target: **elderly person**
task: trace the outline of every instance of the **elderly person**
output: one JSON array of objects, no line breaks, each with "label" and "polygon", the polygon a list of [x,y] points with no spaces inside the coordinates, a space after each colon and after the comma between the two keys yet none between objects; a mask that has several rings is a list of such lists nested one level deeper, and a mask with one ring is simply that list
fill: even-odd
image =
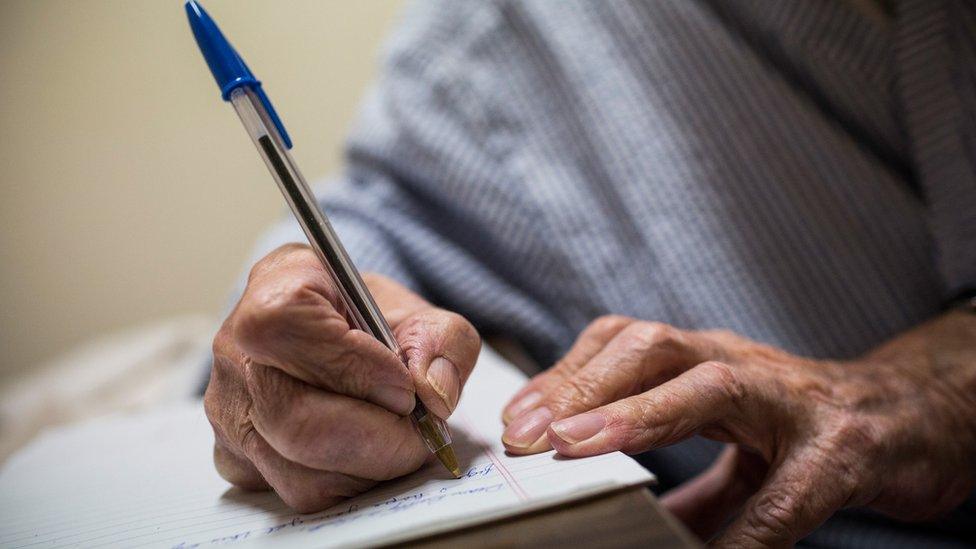
[{"label": "elderly person", "polygon": [[268,235],[238,304],[217,335],[206,405],[216,433],[215,464],[225,479],[248,488],[273,489],[296,510],[314,511],[420,466],[427,456],[407,417],[416,392],[437,415],[449,417],[478,355],[480,333],[516,338],[547,371],[534,378],[506,408],[504,444],[515,455],[555,449],[570,457],[620,450],[634,455],[660,476],[664,504],[703,538],[728,546],[782,546],[800,541],[837,546],[961,543],[976,533],[971,499],[976,473],[976,316],[968,304],[976,281],[976,7],[965,0],[790,2],[451,2],[423,1],[408,12],[389,45],[380,82],[368,97],[350,142],[345,175],[322,192],[323,205],[380,304],[408,355],[409,375],[384,346],[348,326],[336,306],[334,289],[309,248],[292,222]]}]

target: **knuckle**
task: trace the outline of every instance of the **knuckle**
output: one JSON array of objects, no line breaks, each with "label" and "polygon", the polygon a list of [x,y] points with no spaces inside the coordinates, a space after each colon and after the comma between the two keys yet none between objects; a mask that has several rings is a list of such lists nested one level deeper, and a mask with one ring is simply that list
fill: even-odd
[{"label": "knuckle", "polygon": [[252,364],[243,369],[245,382],[252,400],[256,416],[274,421],[283,415],[291,403],[301,398],[301,394],[295,394],[294,383],[287,375],[271,367]]},{"label": "knuckle", "polygon": [[210,380],[204,394],[203,403],[205,414],[212,423],[218,421],[220,413],[223,407],[221,400],[220,391],[215,380],[215,375],[212,371]]},{"label": "knuckle", "polygon": [[575,376],[564,380],[560,386],[553,393],[548,400],[550,409],[557,415],[571,411],[590,407],[599,400],[598,396],[601,392],[602,387],[598,380],[582,376]]},{"label": "knuckle", "polygon": [[607,419],[606,431],[614,434],[625,445],[643,436],[650,428],[651,420],[647,415],[646,409],[635,399],[625,399],[613,405],[613,410]]},{"label": "knuckle", "polygon": [[479,333],[470,321],[460,314],[448,311],[444,311],[451,329],[466,346],[480,348],[481,340]]},{"label": "knuckle", "polygon": [[671,444],[678,441],[692,431],[694,422],[688,418],[679,418],[675,420],[660,421],[660,415],[654,412],[655,408],[646,400],[638,396],[616,402],[609,408],[612,410],[607,419],[607,427],[605,432],[615,439],[615,447],[627,453],[635,453],[647,451],[651,448]]},{"label": "knuckle", "polygon": [[797,495],[794,491],[785,488],[779,490],[769,491],[759,496],[752,513],[749,514],[748,523],[751,531],[758,533],[765,532],[775,533],[777,537],[795,539],[793,530],[794,516],[796,507],[799,502]]},{"label": "knuckle", "polygon": [[293,306],[320,303],[319,294],[313,291],[310,278],[302,276],[291,276],[277,280],[274,284],[263,285],[251,294],[251,305],[255,312],[273,315],[277,315],[283,310]]},{"label": "knuckle", "polygon": [[236,364],[224,357],[215,356],[208,385],[204,394],[203,403],[205,414],[213,429],[216,439],[220,442],[234,448],[241,448],[240,426],[242,412],[246,417],[246,411],[250,405],[250,398],[239,379]]},{"label": "knuckle", "polygon": [[220,357],[225,357],[230,355],[234,346],[234,341],[231,327],[231,323],[228,319],[221,326],[214,336],[211,347],[215,362]]},{"label": "knuckle", "polygon": [[475,354],[480,350],[481,344],[480,335],[473,325],[463,316],[457,313],[441,309],[433,308],[410,316],[402,321],[396,329],[396,336],[404,351],[408,354],[422,350],[429,351],[445,342],[461,346],[459,350],[466,354]]},{"label": "knuckle", "polygon": [[623,339],[625,346],[643,353],[656,349],[666,349],[677,348],[680,343],[680,331],[669,325],[657,322],[636,322],[624,328],[620,335]]},{"label": "knuckle", "polygon": [[259,435],[252,422],[248,419],[242,419],[233,425],[233,432],[230,439],[237,443],[237,446],[245,456],[253,456],[255,447],[258,443]]},{"label": "knuckle", "polygon": [[257,434],[251,419],[252,402],[248,396],[242,396],[243,402],[235,406],[231,405],[225,408],[220,414],[222,420],[218,423],[220,427],[221,433],[228,442],[230,446],[238,448],[246,454],[250,453]]},{"label": "knuckle", "polygon": [[301,243],[294,242],[292,243],[287,243],[273,250],[257,261],[252,267],[249,272],[248,281],[255,279],[268,272],[274,270],[286,262],[291,258],[306,256],[314,256],[309,246]]},{"label": "knuckle", "polygon": [[262,389],[255,391],[253,409],[248,415],[248,424],[244,426],[242,447],[250,452],[249,437],[263,436],[271,447],[288,460],[306,464],[316,459],[315,446],[321,442],[318,438],[321,433],[321,418],[315,417],[314,406],[309,392],[297,391],[287,386],[287,376],[274,371],[274,375],[262,376]]},{"label": "knuckle", "polygon": [[225,395],[228,391],[226,388],[227,382],[223,379],[227,377],[226,370],[226,366],[223,366],[224,360],[214,355],[212,360],[207,384],[204,390],[203,399],[203,405],[205,413],[211,421],[215,420],[221,410]]},{"label": "knuckle", "polygon": [[697,366],[703,371],[705,377],[711,385],[711,388],[718,391],[725,397],[735,406],[740,406],[746,397],[746,389],[740,377],[732,366],[726,363],[717,361],[708,361]]},{"label": "knuckle", "polygon": [[604,334],[618,331],[630,324],[634,322],[634,319],[621,315],[610,314],[601,316],[592,321],[589,326],[589,330],[596,334]]},{"label": "knuckle", "polygon": [[645,408],[639,403],[637,399],[632,398],[619,401],[614,407],[614,411],[610,423],[616,425],[627,425],[642,428],[646,428],[649,423],[645,413]]},{"label": "knuckle", "polygon": [[852,454],[867,460],[871,460],[879,455],[883,448],[884,442],[883,437],[873,422],[866,418],[850,414],[843,414],[840,418],[836,419],[831,431],[827,437],[828,455],[845,455]]},{"label": "knuckle", "polygon": [[884,452],[884,438],[871,420],[863,418],[846,415],[835,421],[835,425],[825,438],[823,443],[819,444],[825,467],[830,468],[837,481],[837,487],[851,495],[874,481],[877,473],[871,469]]},{"label": "knuckle", "polygon": [[289,276],[276,280],[272,283],[249,289],[238,308],[233,325],[233,335],[238,341],[254,344],[262,342],[273,336],[279,327],[288,325],[289,311],[301,306],[320,306],[325,303],[322,294],[314,290],[308,278]]},{"label": "knuckle", "polygon": [[846,415],[838,422],[836,433],[838,440],[842,446],[851,447],[856,447],[861,449],[874,450],[881,446],[882,441],[872,422],[865,418],[852,415]]},{"label": "knuckle", "polygon": [[446,331],[462,330],[463,325],[467,324],[467,320],[460,314],[450,311],[442,309],[429,309],[420,315],[429,317],[430,323],[438,326]]},{"label": "knuckle", "polygon": [[240,311],[234,322],[234,338],[238,341],[245,345],[256,345],[265,339],[269,331],[274,324],[274,319],[268,310],[261,307],[251,307],[244,310]]},{"label": "knuckle", "polygon": [[223,422],[222,406],[221,399],[211,380],[204,395],[203,403],[205,414],[213,429],[218,442],[226,442],[226,437],[221,426]]}]

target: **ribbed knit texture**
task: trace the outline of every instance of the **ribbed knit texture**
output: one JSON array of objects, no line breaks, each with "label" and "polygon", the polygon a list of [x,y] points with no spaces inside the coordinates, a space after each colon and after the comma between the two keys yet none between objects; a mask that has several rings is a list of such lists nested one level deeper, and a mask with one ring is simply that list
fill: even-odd
[{"label": "ribbed knit texture", "polygon": [[[349,144],[346,172],[321,195],[329,215],[359,267],[392,275],[443,306],[467,315],[484,333],[504,334],[520,340],[543,365],[557,359],[592,318],[616,312],[693,329],[723,327],[804,356],[851,358],[938,313],[941,301],[976,281],[976,7],[966,0],[904,0],[887,26],[866,17],[846,2],[728,1],[715,2],[423,1],[408,10],[388,45],[380,81],[369,94]],[[806,541],[810,544],[895,546],[923,542],[953,542],[929,527],[908,528],[864,513],[842,513]],[[715,455],[718,444],[697,440],[642,456],[668,487],[703,469]],[[291,220],[268,234],[257,256],[286,241],[304,240]],[[972,509],[938,528],[976,536]]]}]

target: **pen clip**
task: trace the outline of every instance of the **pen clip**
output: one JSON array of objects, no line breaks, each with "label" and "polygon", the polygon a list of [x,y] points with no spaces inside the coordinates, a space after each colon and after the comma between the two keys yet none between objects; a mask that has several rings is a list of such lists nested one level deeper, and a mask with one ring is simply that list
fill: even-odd
[{"label": "pen clip", "polygon": [[283,143],[288,150],[292,148],[291,139],[266,93],[263,90],[261,82],[256,78],[242,58],[226,38],[211,17],[196,0],[187,0],[185,8],[192,32],[218,86],[225,101],[229,101],[231,92],[238,87],[247,86],[254,92],[280,136]]},{"label": "pen clip", "polygon": [[231,90],[241,85],[246,85],[253,91],[260,101],[272,123],[273,123],[287,149],[292,149],[292,143],[289,135],[278,115],[269,98],[263,89],[261,82],[255,78],[244,60],[238,54],[238,58],[246,71],[251,77],[251,82],[243,82],[234,86],[226,92],[225,99],[228,98]]}]

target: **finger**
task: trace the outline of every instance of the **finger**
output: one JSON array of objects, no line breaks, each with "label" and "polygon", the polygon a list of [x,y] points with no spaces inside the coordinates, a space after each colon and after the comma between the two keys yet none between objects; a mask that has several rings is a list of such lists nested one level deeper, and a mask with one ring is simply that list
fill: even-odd
[{"label": "finger", "polygon": [[475,365],[481,346],[480,337],[474,327],[463,316],[440,309],[428,307],[420,310],[403,319],[396,327],[395,334],[407,360],[407,365],[414,382],[415,390],[428,409],[438,417],[447,418],[457,406],[461,391]]},{"label": "finger", "polygon": [[315,470],[290,461],[275,451],[273,447],[255,431],[245,442],[244,447],[246,454],[268,483],[289,507],[301,513],[312,513],[331,507],[344,499],[360,494],[374,485],[374,481],[334,472]]},{"label": "finger", "polygon": [[326,390],[368,400],[397,413],[406,414],[413,408],[414,398],[413,382],[396,355],[371,336],[358,330],[352,330],[336,306],[335,289],[316,256],[306,247],[290,246],[271,253],[253,268],[247,288],[232,316],[231,325],[233,336],[243,353],[257,363],[271,365],[307,383]]},{"label": "finger", "polygon": [[714,543],[718,547],[789,547],[808,534],[825,521],[837,510],[844,506],[849,496],[844,482],[819,462],[798,456],[786,459],[779,467],[774,469],[759,491],[746,502],[743,513],[733,521]]},{"label": "finger", "polygon": [[253,464],[244,457],[235,453],[218,440],[214,446],[214,461],[216,470],[221,477],[236,486],[249,490],[266,490],[270,487]]},{"label": "finger", "polygon": [[567,354],[551,368],[535,377],[524,387],[513,396],[503,411],[503,421],[506,425],[524,412],[536,406],[542,400],[543,395],[572,375],[601,351],[614,337],[634,320],[625,316],[610,315],[599,318],[590,323],[577,339]]},{"label": "finger", "polygon": [[[618,450],[632,454],[675,443],[691,436],[706,426],[715,425],[722,428],[740,419],[738,410],[749,395],[747,387],[727,364],[716,362],[706,362],[647,392],[620,400],[588,412],[567,418],[554,423],[548,429],[548,440],[563,456],[578,457],[600,454]],[[738,441],[751,445],[751,440]]]},{"label": "finger", "polygon": [[546,423],[574,415],[639,393],[649,386],[653,386],[698,362],[707,354],[697,335],[662,324],[638,322],[626,327],[584,366],[545,395],[534,410],[524,414],[508,426],[502,438],[511,453],[526,454],[549,450],[550,442],[545,435]]},{"label": "finger", "polygon": [[381,310],[389,325],[395,329],[404,319],[424,309],[433,308],[431,304],[423,298],[401,284],[390,278],[376,273],[363,273],[363,279]]},{"label": "finger", "polygon": [[729,444],[711,466],[704,472],[662,495],[660,501],[663,506],[685,524],[699,539],[708,540],[737,512],[745,502],[759,488],[768,466],[759,455],[745,449],[739,445]]},{"label": "finger", "polygon": [[464,317],[436,307],[392,279],[370,272],[363,277],[394,331],[407,360],[407,365],[414,382],[415,389],[427,408],[442,419],[448,417],[457,406],[461,391],[477,360],[481,345],[481,339],[474,327]]},{"label": "finger", "polygon": [[375,480],[387,480],[413,471],[419,467],[427,456],[425,447],[413,428],[409,417],[400,416],[367,402],[315,388],[270,367],[252,364],[245,368],[245,380],[252,399],[252,406],[249,416],[258,432],[278,453],[288,460],[312,469],[332,471]]},{"label": "finger", "polygon": [[639,393],[657,385],[710,358],[711,353],[709,343],[694,332],[684,331],[662,323],[640,322],[628,326],[588,363],[546,395],[543,403],[550,408],[557,419],[570,416]]},{"label": "finger", "polygon": [[[208,384],[204,396],[203,402],[206,415],[213,428],[217,447],[226,448],[231,453],[243,458],[242,442],[254,428],[248,416],[251,399],[243,377],[241,367],[236,361],[241,353],[226,329],[226,322],[214,339],[213,345],[214,355]],[[233,474],[223,477],[228,481],[236,483],[235,479],[245,475]],[[228,473],[237,473],[228,469]]]}]

